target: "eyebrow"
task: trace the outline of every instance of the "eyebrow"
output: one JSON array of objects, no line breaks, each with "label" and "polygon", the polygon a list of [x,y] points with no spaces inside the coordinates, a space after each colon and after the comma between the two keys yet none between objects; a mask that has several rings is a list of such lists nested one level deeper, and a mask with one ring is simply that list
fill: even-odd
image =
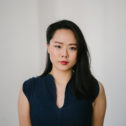
[{"label": "eyebrow", "polygon": [[[63,43],[58,41],[54,41],[54,43],[63,44]],[[71,43],[68,45],[78,45],[75,43]]]}]

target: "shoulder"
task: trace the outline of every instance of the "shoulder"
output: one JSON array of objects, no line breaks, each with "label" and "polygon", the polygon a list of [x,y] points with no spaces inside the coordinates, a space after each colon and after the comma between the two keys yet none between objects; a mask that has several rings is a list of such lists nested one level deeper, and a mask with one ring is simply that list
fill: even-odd
[{"label": "shoulder", "polygon": [[28,79],[24,80],[23,84],[27,84],[32,83],[39,77],[32,76],[34,77],[26,78]]},{"label": "shoulder", "polygon": [[97,97],[93,103],[92,105],[93,107],[93,116],[92,121],[93,123],[92,124],[96,126],[97,125],[98,126],[98,125],[102,126],[104,121],[104,118],[106,110],[106,101],[105,90],[103,84],[99,81],[98,80],[99,89],[99,93]]},{"label": "shoulder", "polygon": [[39,82],[45,80],[45,77],[36,76],[32,76],[34,77],[31,77],[27,79],[23,82],[23,88],[26,87],[26,88],[29,87],[29,88],[38,84],[39,83],[41,83]]},{"label": "shoulder", "polygon": [[45,77],[47,76],[41,76],[43,77],[39,76],[35,76],[31,77],[25,80],[22,85],[23,92],[26,94],[28,93],[29,94],[35,90],[37,88],[38,88],[43,85],[48,78]]},{"label": "shoulder", "polygon": [[105,89],[103,85],[100,81],[98,81],[99,89],[99,95],[97,96],[101,95],[105,95]]},{"label": "shoulder", "polygon": [[34,77],[36,76],[29,78],[24,81],[22,85],[22,90],[25,95],[29,101],[30,103],[30,100],[33,94],[37,88],[39,88],[40,81],[40,77],[38,76]]},{"label": "shoulder", "polygon": [[106,102],[106,98],[105,89],[103,85],[100,81],[98,81],[99,91],[98,95],[94,102],[92,103],[95,104],[100,101],[102,101]]},{"label": "shoulder", "polygon": [[99,90],[99,94],[101,94],[105,93],[105,90],[103,84],[99,81],[98,80]]},{"label": "shoulder", "polygon": [[36,77],[32,77],[27,79],[23,82],[23,84],[22,86],[24,93],[25,91],[26,90],[33,86],[36,80]]}]

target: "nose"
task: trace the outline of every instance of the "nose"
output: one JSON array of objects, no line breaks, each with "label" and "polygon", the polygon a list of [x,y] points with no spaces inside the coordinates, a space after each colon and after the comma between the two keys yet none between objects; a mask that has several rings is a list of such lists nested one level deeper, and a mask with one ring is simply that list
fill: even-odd
[{"label": "nose", "polygon": [[68,57],[68,53],[67,49],[63,48],[65,49],[62,49],[61,56],[64,57]]}]

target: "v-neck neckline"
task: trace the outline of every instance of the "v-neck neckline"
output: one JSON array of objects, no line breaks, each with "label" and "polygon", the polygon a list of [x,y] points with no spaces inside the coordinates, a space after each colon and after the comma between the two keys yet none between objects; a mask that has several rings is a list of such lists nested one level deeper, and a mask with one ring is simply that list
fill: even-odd
[{"label": "v-neck neckline", "polygon": [[56,86],[53,75],[49,73],[47,74],[50,79],[51,79],[51,83],[54,88],[55,95],[54,93],[55,97],[55,106],[58,111],[60,111],[66,106],[67,100],[68,89],[69,89],[71,85],[71,81],[73,76],[73,71],[72,74],[69,80],[66,85],[64,95],[64,102],[62,106],[62,107],[59,108],[57,105],[57,99],[56,90]]}]

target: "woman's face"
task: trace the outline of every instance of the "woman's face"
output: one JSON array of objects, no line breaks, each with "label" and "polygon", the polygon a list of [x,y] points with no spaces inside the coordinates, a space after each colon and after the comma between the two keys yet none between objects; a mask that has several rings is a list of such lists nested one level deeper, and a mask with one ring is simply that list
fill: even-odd
[{"label": "woman's face", "polygon": [[48,52],[50,56],[50,59],[52,63],[52,68],[55,69],[64,71],[68,71],[72,69],[72,67],[76,64],[77,58],[77,46],[76,39],[73,32],[71,30],[65,29],[59,29],[57,30],[56,30],[51,40],[50,39],[50,44],[47,43]]}]

